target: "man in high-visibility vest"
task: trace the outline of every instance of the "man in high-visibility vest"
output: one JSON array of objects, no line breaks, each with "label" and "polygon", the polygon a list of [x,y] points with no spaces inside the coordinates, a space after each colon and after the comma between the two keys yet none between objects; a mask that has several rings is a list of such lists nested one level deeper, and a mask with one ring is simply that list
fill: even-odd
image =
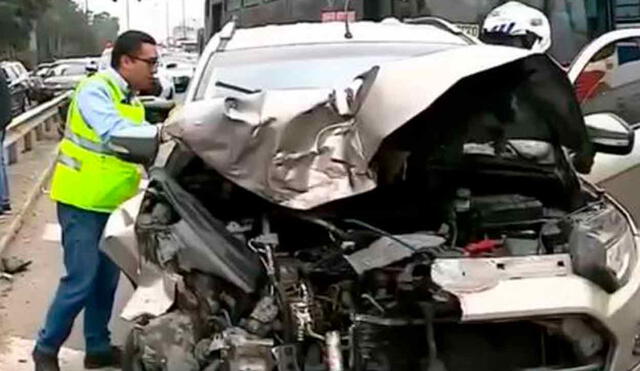
[{"label": "man in high-visibility vest", "polygon": [[9,185],[4,158],[3,144],[6,132],[6,128],[12,120],[11,95],[8,82],[1,70],[0,72],[0,215],[11,210],[9,196]]},{"label": "man in high-visibility vest", "polygon": [[140,177],[139,167],[116,158],[107,144],[112,134],[136,125],[145,125],[143,107],[135,96],[135,92],[150,89],[158,62],[158,54],[155,40],[148,34],[137,31],[127,31],[118,37],[112,55],[111,67],[84,80],[76,89],[69,109],[65,136],[61,142],[52,181],[51,196],[57,203],[57,213],[62,232],[62,241],[66,274],[61,280],[33,352],[36,371],[59,371],[57,353],[69,335],[76,317],[84,308],[84,333],[86,344],[85,368],[118,367],[120,363],[120,350],[111,345],[108,327],[120,270],[99,248],[99,242],[105,225],[111,212],[138,191]]}]

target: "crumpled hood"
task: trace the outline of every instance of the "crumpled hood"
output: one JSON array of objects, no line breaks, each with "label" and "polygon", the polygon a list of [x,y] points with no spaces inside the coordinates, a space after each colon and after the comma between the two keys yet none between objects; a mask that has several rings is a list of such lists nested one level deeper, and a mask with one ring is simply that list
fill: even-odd
[{"label": "crumpled hood", "polygon": [[532,55],[528,50],[486,45],[474,45],[376,66],[355,79],[352,86],[329,89],[310,89],[272,90],[187,103],[169,124],[169,132],[204,160],[205,163],[233,182],[277,204],[295,209],[309,209],[326,203],[372,190],[377,186],[377,174],[370,167],[370,162],[384,139],[428,107],[461,79]]}]

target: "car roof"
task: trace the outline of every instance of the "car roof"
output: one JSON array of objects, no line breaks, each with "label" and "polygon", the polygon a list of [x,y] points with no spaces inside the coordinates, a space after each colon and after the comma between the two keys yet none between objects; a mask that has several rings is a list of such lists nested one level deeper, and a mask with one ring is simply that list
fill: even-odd
[{"label": "car roof", "polygon": [[[378,42],[396,42],[439,43],[463,45],[468,45],[465,39],[449,31],[433,25],[415,24],[406,24],[394,19],[381,22],[354,22],[349,24],[350,31],[353,37],[349,39],[345,37],[346,28],[344,22],[310,23],[300,23],[281,25],[271,25],[260,27],[241,29],[237,29],[225,47],[225,50],[232,50],[291,45],[345,43]],[[232,24],[227,24],[223,30],[214,36],[208,44],[204,54],[212,54],[217,48],[221,35],[225,33]]]}]

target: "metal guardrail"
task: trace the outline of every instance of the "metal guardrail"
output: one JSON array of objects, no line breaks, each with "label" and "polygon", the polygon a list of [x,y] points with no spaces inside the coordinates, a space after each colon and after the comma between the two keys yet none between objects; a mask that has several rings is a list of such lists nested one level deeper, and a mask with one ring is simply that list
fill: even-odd
[{"label": "metal guardrail", "polygon": [[[49,132],[57,127],[57,123],[64,119],[60,115],[59,108],[68,103],[73,92],[68,92],[56,97],[50,101],[35,107],[18,116],[7,126],[4,144],[4,148],[8,157],[8,163],[12,164],[17,162],[19,158],[19,153],[30,151],[33,147],[35,134],[35,141],[42,140],[45,132]],[[20,142],[24,145],[20,148]]]}]

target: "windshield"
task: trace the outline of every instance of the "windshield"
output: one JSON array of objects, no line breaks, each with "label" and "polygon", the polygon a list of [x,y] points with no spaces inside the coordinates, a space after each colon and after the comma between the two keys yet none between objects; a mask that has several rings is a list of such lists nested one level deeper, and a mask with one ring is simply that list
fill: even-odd
[{"label": "windshield", "polygon": [[[538,8],[546,14],[551,24],[552,32],[552,42],[551,53],[561,64],[569,64],[578,52],[591,40],[607,31],[609,23],[606,1],[596,0],[521,0],[522,3]],[[464,25],[463,29],[469,33],[477,35],[485,17],[495,7],[507,2],[506,0],[417,0],[418,14],[422,16],[430,15],[444,18],[452,22]]]},{"label": "windshield", "polygon": [[195,100],[238,93],[238,89],[229,89],[215,84],[221,82],[225,85],[237,86],[249,90],[300,88],[329,88],[349,83],[358,75],[381,63],[430,53],[440,50],[456,47],[458,45],[441,44],[401,43],[365,43],[357,45],[349,44],[301,45],[240,50],[214,54],[208,61],[201,81],[196,90]]}]

